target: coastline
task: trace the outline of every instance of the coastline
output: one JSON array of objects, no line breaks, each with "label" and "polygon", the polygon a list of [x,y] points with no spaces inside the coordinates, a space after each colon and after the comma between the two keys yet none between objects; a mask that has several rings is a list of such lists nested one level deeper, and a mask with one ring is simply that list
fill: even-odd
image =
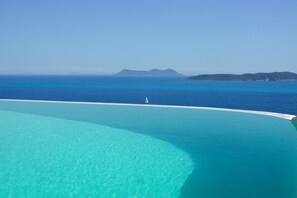
[{"label": "coastline", "polygon": [[62,103],[83,104],[104,105],[125,106],[147,107],[168,108],[175,108],[188,109],[207,110],[226,111],[233,112],[246,113],[253,114],[270,116],[288,120],[292,121],[297,119],[295,115],[287,114],[272,112],[264,111],[246,110],[236,109],[222,108],[210,107],[194,106],[190,106],[170,105],[165,105],[145,104],[140,104],[120,103],[114,103],[94,102],[89,102],[69,101],[62,101],[42,100],[34,100],[14,99],[0,99],[0,103],[1,101],[12,102],[29,102],[50,103]]}]

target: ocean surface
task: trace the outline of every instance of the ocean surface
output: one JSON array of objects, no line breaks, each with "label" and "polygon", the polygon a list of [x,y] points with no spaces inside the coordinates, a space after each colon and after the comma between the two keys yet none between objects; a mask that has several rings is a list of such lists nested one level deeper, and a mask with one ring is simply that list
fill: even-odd
[{"label": "ocean surface", "polygon": [[217,107],[268,111],[293,114],[297,115],[297,81],[283,81],[269,82],[259,81],[255,82],[251,81],[247,82],[234,81],[230,82],[214,81],[198,81],[174,78],[126,78],[86,76],[0,76],[0,98],[28,99],[51,100],[76,101],[110,102],[129,103],[144,103],[145,97],[148,97],[150,104],[157,104]]},{"label": "ocean surface", "polygon": [[[243,113],[210,110],[154,107],[149,105],[141,106],[122,106],[93,104],[0,101],[0,197],[56,197],[71,196],[126,197],[130,195],[146,197],[261,198],[297,198],[297,129],[296,122],[268,116]],[[191,81],[183,79],[152,79],[97,77],[6,77],[0,79],[0,98],[111,102],[142,103],[147,96],[152,104],[171,104],[195,106],[208,106],[270,111],[296,114],[297,83],[293,81],[281,82],[229,82]]]}]

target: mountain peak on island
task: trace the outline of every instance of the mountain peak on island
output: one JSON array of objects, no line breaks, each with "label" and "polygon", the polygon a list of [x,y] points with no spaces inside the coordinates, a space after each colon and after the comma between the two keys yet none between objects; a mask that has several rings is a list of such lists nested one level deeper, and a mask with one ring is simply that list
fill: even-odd
[{"label": "mountain peak on island", "polygon": [[115,75],[115,76],[124,77],[183,77],[183,75],[179,73],[172,69],[168,69],[162,70],[158,69],[146,70],[135,70],[123,69],[123,70],[116,74]]}]

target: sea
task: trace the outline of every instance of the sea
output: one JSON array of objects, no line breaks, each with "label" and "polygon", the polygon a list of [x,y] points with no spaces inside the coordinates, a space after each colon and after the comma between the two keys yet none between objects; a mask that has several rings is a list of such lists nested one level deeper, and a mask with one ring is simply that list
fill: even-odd
[{"label": "sea", "polygon": [[203,81],[189,80],[185,78],[138,78],[103,76],[25,76],[0,76],[0,98],[5,99],[51,100],[64,101],[104,102],[113,103],[125,103],[144,104],[146,96],[150,104],[171,105],[194,106],[216,107],[225,108],[253,110],[267,111],[291,114],[297,115],[297,81]]}]

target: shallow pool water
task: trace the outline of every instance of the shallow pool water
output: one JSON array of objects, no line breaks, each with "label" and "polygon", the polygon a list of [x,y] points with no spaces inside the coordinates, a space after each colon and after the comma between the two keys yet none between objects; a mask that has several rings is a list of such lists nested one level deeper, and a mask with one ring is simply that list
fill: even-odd
[{"label": "shallow pool water", "polygon": [[[25,144],[22,140],[26,140],[30,149],[23,159],[32,158],[24,162],[29,163],[31,168],[35,166],[34,156],[49,154],[43,163],[50,161],[63,170],[69,168],[74,163],[76,170],[69,173],[69,178],[54,185],[71,185],[71,182],[79,182],[69,190],[75,192],[80,189],[82,193],[97,193],[101,190],[105,190],[108,195],[112,196],[117,192],[117,185],[106,186],[109,177],[116,178],[115,181],[126,180],[120,185],[123,189],[131,191],[119,195],[138,195],[136,189],[144,188],[146,193],[155,193],[154,196],[169,197],[173,196],[214,198],[218,197],[239,198],[261,198],[265,197],[274,198],[297,198],[297,132],[291,121],[273,117],[235,112],[189,109],[165,108],[145,106],[122,106],[95,104],[53,103],[0,101],[0,110],[10,116],[2,116],[6,123],[11,122],[10,128],[20,126],[12,123],[20,122],[29,127],[33,127],[52,128],[53,124],[43,125],[47,122],[60,122],[63,127],[56,127],[54,134],[41,130],[30,130],[31,136],[24,135],[17,140],[11,139],[9,143],[1,147],[0,154],[5,155],[12,144],[18,146]],[[11,187],[5,182],[22,166],[18,164],[11,167],[1,175],[0,184],[3,189]],[[126,173],[117,169],[109,169],[108,163],[115,163],[114,167],[122,167],[119,163],[127,165],[128,175],[132,174],[139,175],[148,183],[136,179],[128,180]],[[105,175],[100,170],[97,175],[87,171],[88,167],[95,167],[103,161],[107,166],[99,165],[102,169],[107,168]],[[109,158],[94,151],[101,151],[111,145],[116,154]],[[30,172],[35,177],[42,172],[44,167],[38,167]],[[79,154],[74,151],[79,148],[83,149],[79,155],[81,160],[76,164],[72,161]],[[17,163],[21,156],[17,155],[7,159],[14,161],[5,163]],[[88,182],[98,186],[91,191],[87,192]],[[69,162],[63,164],[63,154],[69,157]],[[52,141],[52,147],[47,148],[43,143]],[[28,185],[33,193],[39,186]],[[15,114],[27,117],[16,121]],[[72,145],[74,152],[67,154],[71,149],[66,148],[68,144]],[[152,166],[158,167],[161,175],[154,172]],[[31,148],[40,146],[44,148],[40,151]],[[100,141],[100,134],[106,137],[105,141]],[[1,127],[9,128],[1,121]],[[128,138],[116,138],[115,134]],[[83,164],[88,160],[95,164]],[[45,180],[51,180],[46,176],[40,176]],[[84,128],[91,128],[88,133]],[[60,135],[67,130],[67,135]],[[44,123],[34,121],[41,119]],[[47,135],[50,140],[44,139]],[[20,128],[18,132],[23,133]],[[72,175],[74,172],[79,175]],[[22,112],[27,114],[15,113]]]},{"label": "shallow pool water", "polygon": [[112,196],[119,197],[128,197],[132,195],[139,197],[160,197],[165,194],[171,197],[179,197],[180,189],[193,168],[191,159],[186,153],[168,143],[146,136],[125,130],[87,123],[43,116],[4,111],[0,111],[0,143],[1,147],[0,154],[0,197],[74,197],[95,196],[108,197]]}]

